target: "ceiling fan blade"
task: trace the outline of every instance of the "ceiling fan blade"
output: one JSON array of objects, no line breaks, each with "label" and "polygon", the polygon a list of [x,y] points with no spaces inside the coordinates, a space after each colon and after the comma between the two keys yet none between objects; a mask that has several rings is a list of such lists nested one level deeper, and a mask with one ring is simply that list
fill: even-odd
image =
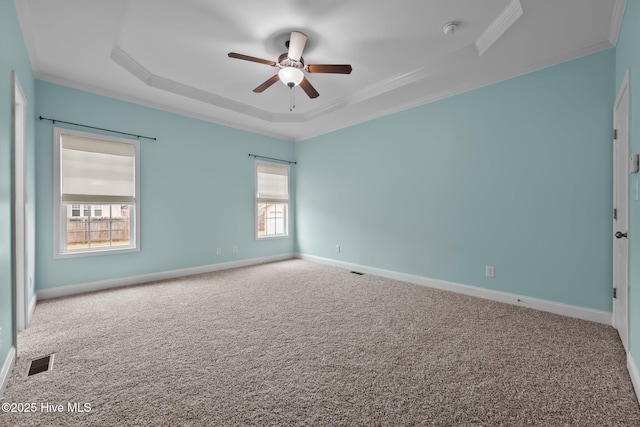
[{"label": "ceiling fan blade", "polygon": [[257,93],[261,93],[265,90],[271,86],[276,82],[280,80],[278,74],[276,74],[254,89],[253,92]]},{"label": "ceiling fan blade", "polygon": [[307,68],[309,73],[329,73],[346,74],[350,74],[352,70],[351,65],[345,64],[338,65],[336,64],[309,64]]},{"label": "ceiling fan blade", "polygon": [[319,96],[319,94],[316,90],[306,78],[305,76],[300,84],[300,86],[304,91],[311,99],[315,98]]},{"label": "ceiling fan blade", "polygon": [[233,52],[231,52],[227,54],[230,58],[234,58],[248,61],[260,63],[272,66],[274,66],[277,64],[273,61],[271,61],[259,58],[241,54]]},{"label": "ceiling fan blade", "polygon": [[288,57],[293,60],[300,61],[301,56],[307,40],[307,36],[302,33],[296,31],[292,31],[290,37],[289,44]]}]

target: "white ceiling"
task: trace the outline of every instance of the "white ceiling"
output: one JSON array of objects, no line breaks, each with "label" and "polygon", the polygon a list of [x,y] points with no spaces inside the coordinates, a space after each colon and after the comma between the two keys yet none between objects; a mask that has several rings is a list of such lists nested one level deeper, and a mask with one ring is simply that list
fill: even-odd
[{"label": "white ceiling", "polygon": [[[616,45],[626,0],[268,0],[211,1],[207,0],[18,0],[14,1],[36,77],[42,79],[292,141],[307,138]],[[226,53],[235,52],[274,61],[287,50],[284,44],[293,29],[309,36],[303,55],[306,63],[351,64],[354,71],[349,75],[312,73],[306,75],[321,96],[310,100],[299,87],[295,89],[296,108],[289,112],[290,89],[279,82],[259,95],[251,91],[278,71],[276,67],[229,58]],[[441,29],[449,21],[459,22],[458,31],[446,36]],[[57,119],[74,121],[72,116]]]}]

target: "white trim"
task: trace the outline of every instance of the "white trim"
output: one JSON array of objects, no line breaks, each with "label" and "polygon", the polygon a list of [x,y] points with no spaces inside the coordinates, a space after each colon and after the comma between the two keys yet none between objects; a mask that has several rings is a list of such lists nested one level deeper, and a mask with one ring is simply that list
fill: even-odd
[{"label": "white trim", "polygon": [[28,110],[27,99],[21,86],[17,73],[12,70],[12,147],[11,162],[12,168],[11,172],[12,180],[12,225],[13,241],[12,245],[13,261],[13,278],[15,313],[14,317],[16,333],[26,329],[27,292],[28,284],[27,230],[26,212],[27,200],[27,122]]},{"label": "white trim", "polygon": [[627,367],[636,395],[638,402],[640,402],[640,373],[638,370],[631,352],[627,352]]},{"label": "white trim", "polygon": [[[114,46],[110,58],[132,75],[148,86],[162,90],[230,110],[236,112],[249,115],[256,118],[268,121],[273,121],[272,113],[268,111],[221,96],[154,74],[145,68],[118,46]],[[289,120],[298,121],[303,117],[298,113],[292,113]]]},{"label": "white trim", "polygon": [[0,372],[0,400],[4,392],[8,383],[13,367],[15,363],[16,355],[16,349],[12,346],[9,351],[4,361],[2,368]]},{"label": "white trim", "polygon": [[217,271],[290,259],[294,258],[294,253],[287,253],[283,254],[242,260],[194,267],[160,272],[92,282],[37,290],[37,300],[48,299],[102,290],[163,280]]},{"label": "white trim", "polygon": [[631,70],[627,69],[625,76],[619,90],[618,91],[615,102],[614,103],[614,111],[621,101],[623,96],[624,96],[626,90],[628,90],[629,83],[630,77],[630,71]]},{"label": "white trim", "polygon": [[[480,78],[415,99],[402,102],[394,101],[390,107],[356,117],[350,116],[343,122],[333,120],[331,125],[315,131],[304,131],[296,136],[283,128],[278,130],[268,129],[255,122],[231,119],[223,119],[207,114],[202,114],[187,108],[179,108],[158,102],[153,102],[145,99],[44,73],[34,67],[35,77],[39,80],[125,101],[152,108],[197,119],[292,142],[298,142],[408,109],[493,84],[594,53],[612,47],[608,39],[555,57],[546,59],[514,70],[508,70],[490,78]],[[351,96],[344,97],[298,116],[299,113],[271,113],[271,118],[268,122],[280,122],[303,123],[341,108],[381,96],[397,88],[402,87],[450,70],[447,66],[454,66],[460,63],[466,64],[461,56],[464,52],[474,51],[477,56],[475,45],[470,46],[441,59],[435,63],[371,86]],[[238,112],[244,115],[252,115],[244,112]]]},{"label": "white trim", "polygon": [[178,107],[159,102],[155,102],[113,90],[108,90],[95,86],[43,73],[38,73],[34,72],[36,79],[53,84],[87,92],[97,95],[108,97],[161,111],[201,120],[207,122],[221,125],[245,132],[250,132],[280,139],[286,141],[293,142],[297,141],[292,136],[285,132],[270,131],[258,126],[233,120],[224,119]]},{"label": "white trim", "polygon": [[424,286],[463,294],[505,303],[521,306],[570,317],[611,325],[612,321],[612,313],[605,311],[587,308],[505,292],[492,290],[436,279],[367,266],[338,261],[332,259],[297,253],[296,258],[370,274]]},{"label": "white trim", "polygon": [[485,30],[476,41],[475,45],[478,51],[478,57],[484,54],[523,14],[522,6],[519,0],[512,0],[507,6],[494,20]]},{"label": "white trim", "polygon": [[34,36],[35,32],[33,22],[31,18],[31,13],[29,3],[31,2],[21,1],[13,1],[13,3],[22,32],[22,36],[24,40],[31,66],[34,71],[39,70],[41,67],[38,61],[39,56]]},{"label": "white trim", "polygon": [[[53,218],[54,229],[53,238],[53,259],[62,259],[78,257],[136,252],[140,252],[140,210],[141,202],[140,181],[141,177],[140,164],[140,140],[124,138],[53,126],[53,133]],[[130,237],[133,236],[134,242],[131,246],[116,247],[92,248],[84,250],[70,251],[65,251],[66,241],[63,230],[66,222],[66,207],[61,201],[61,175],[60,171],[61,165],[61,137],[63,133],[110,142],[116,142],[133,145],[135,152],[135,200],[133,204],[133,212]]]},{"label": "white trim", "polygon": [[26,323],[25,328],[26,329],[30,323],[33,315],[35,311],[37,300],[36,294],[34,293],[31,298],[28,307]]},{"label": "white trim", "polygon": [[[288,238],[289,236],[289,222],[290,210],[291,188],[291,173],[290,164],[285,164],[281,162],[273,161],[259,160],[257,157],[254,161],[254,237],[256,241],[275,239]],[[267,201],[258,201],[258,165],[261,164],[270,164],[285,167],[287,168],[288,199],[275,202],[275,203],[284,204],[286,205],[285,219],[285,233],[282,234],[259,236],[259,209],[258,207],[260,203],[264,203]]]},{"label": "white trim", "polygon": [[618,39],[624,16],[627,0],[615,0],[614,6],[608,39],[612,46],[616,46]]},{"label": "white trim", "polygon": [[[405,102],[394,102],[390,107],[377,109],[373,112],[356,118],[349,118],[343,122],[333,121],[330,128],[314,131],[293,139],[293,142],[298,142],[369,121],[450,97],[498,83],[565,62],[583,57],[612,47],[609,41],[604,41],[549,59],[538,62],[519,69],[506,71],[490,78],[480,78],[469,81],[456,86],[446,88],[439,92],[435,92],[416,99],[410,99]],[[348,98],[349,102],[344,98],[336,101],[336,104],[341,103],[345,106],[358,103],[384,95],[385,91],[380,88],[380,92],[374,96],[364,96],[367,91],[362,90],[363,98],[357,98],[357,102],[351,102],[351,98]],[[422,79],[412,73],[406,74],[412,78],[407,77],[407,84],[417,82]],[[316,114],[311,110],[306,117],[311,117]],[[443,63],[440,67],[444,73],[446,68]],[[462,58],[458,57],[454,60],[462,62]]]}]

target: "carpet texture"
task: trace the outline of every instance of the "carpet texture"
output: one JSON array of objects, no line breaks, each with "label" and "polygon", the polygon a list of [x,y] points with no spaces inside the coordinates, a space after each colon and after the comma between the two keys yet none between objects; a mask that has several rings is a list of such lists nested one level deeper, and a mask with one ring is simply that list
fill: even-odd
[{"label": "carpet texture", "polygon": [[[37,413],[0,413],[0,425],[7,426],[539,426],[640,426],[640,411],[626,367],[624,351],[613,327],[367,275],[360,276],[338,269],[299,260],[291,260],[39,302],[30,327],[19,336],[19,358],[1,402],[32,402],[38,405]],[[55,352],[54,371],[25,377],[28,359]],[[67,403],[90,404],[90,412],[68,412]],[[42,412],[42,403],[65,406],[63,413]]]}]

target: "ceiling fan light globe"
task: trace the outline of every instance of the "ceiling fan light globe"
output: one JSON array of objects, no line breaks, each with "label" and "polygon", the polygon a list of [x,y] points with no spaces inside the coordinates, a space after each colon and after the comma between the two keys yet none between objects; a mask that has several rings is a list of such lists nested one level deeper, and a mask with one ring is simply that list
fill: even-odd
[{"label": "ceiling fan light globe", "polygon": [[278,73],[279,78],[282,83],[290,87],[297,86],[301,83],[304,78],[304,73],[300,69],[292,67],[285,67],[280,69]]}]

